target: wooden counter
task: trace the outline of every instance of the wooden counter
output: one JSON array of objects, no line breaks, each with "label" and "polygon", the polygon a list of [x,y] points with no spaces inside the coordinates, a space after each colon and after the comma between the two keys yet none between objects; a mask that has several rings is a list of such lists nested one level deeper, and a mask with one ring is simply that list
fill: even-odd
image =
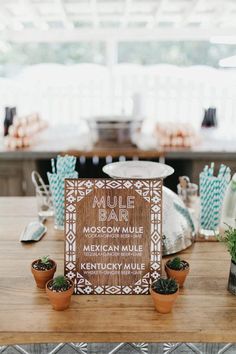
[{"label": "wooden counter", "polygon": [[116,158],[122,156],[129,158],[136,157],[149,159],[163,157],[169,159],[200,159],[204,158],[215,159],[236,159],[236,143],[234,140],[226,141],[220,141],[204,139],[197,145],[191,148],[165,148],[152,146],[148,148],[147,143],[138,143],[139,147],[114,143],[110,142],[104,144],[94,145],[89,134],[80,134],[78,127],[71,128],[70,126],[50,128],[38,136],[32,147],[15,150],[11,150],[5,147],[2,139],[0,137],[0,159],[6,160],[26,160],[49,159],[58,155],[68,153],[73,154],[78,157],[82,156],[87,158],[91,158],[95,156],[102,158],[109,156]]},{"label": "wooden counter", "polygon": [[191,271],[185,287],[180,293],[173,312],[164,316],[155,311],[150,296],[73,296],[70,308],[64,312],[56,312],[52,310],[44,291],[36,288],[30,270],[30,264],[32,260],[43,255],[49,255],[58,262],[58,274],[63,272],[63,233],[54,230],[52,223],[47,222],[48,233],[40,242],[31,244],[20,244],[19,239],[20,233],[26,224],[36,217],[36,204],[34,198],[0,198],[0,344],[62,342],[234,342],[236,337],[236,297],[228,293],[226,289],[230,258],[223,245],[218,243],[198,243],[183,252],[182,256],[191,264]]},{"label": "wooden counter", "polygon": [[129,159],[143,159],[147,160],[165,162],[175,168],[177,174],[169,178],[167,182],[169,187],[175,190],[178,180],[178,175],[188,175],[194,183],[198,183],[200,173],[205,165],[214,161],[218,167],[221,163],[227,164],[234,171],[236,171],[236,141],[214,141],[205,139],[197,146],[190,149],[176,148],[153,148],[145,149],[143,144],[139,142],[141,147],[120,145],[113,143],[101,145],[93,145],[89,136],[85,134],[80,134],[78,127],[65,126],[63,130],[62,127],[56,127],[46,130],[43,134],[38,136],[37,140],[30,148],[20,149],[16,151],[12,151],[4,147],[3,141],[0,137],[0,196],[31,196],[35,194],[34,187],[31,181],[31,174],[32,170],[38,170],[47,183],[46,171],[51,170],[50,159],[55,157],[59,154],[73,154],[78,158],[77,163],[77,167],[80,177],[105,177],[102,173],[102,167],[108,162]]}]

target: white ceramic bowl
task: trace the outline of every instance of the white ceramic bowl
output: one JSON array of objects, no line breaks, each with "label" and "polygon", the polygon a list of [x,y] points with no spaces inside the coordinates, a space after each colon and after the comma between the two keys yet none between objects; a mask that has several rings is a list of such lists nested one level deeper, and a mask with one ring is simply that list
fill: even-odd
[{"label": "white ceramic bowl", "polygon": [[165,178],[170,175],[174,173],[174,169],[168,165],[160,163],[148,161],[125,161],[123,162],[117,162],[108,164],[103,167],[103,172],[107,174],[113,178],[119,178],[140,179],[148,179]]}]

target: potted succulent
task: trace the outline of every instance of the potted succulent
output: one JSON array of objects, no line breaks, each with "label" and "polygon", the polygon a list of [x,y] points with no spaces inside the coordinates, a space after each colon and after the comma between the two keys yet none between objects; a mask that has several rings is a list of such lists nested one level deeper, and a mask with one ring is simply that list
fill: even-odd
[{"label": "potted succulent", "polygon": [[49,258],[49,256],[44,256],[39,259],[33,261],[31,265],[31,271],[33,275],[38,288],[44,289],[48,281],[53,278],[55,272],[57,267],[56,262]]},{"label": "potted succulent", "polygon": [[53,279],[49,280],[46,286],[46,292],[48,296],[52,306],[54,310],[60,311],[64,310],[68,308],[70,304],[71,296],[73,293],[74,287],[72,281],[62,275],[59,275]]},{"label": "potted succulent", "polygon": [[150,290],[151,294],[156,310],[161,313],[167,313],[171,312],[172,308],[177,297],[179,292],[179,288],[178,284],[174,279],[164,278],[160,278],[153,282],[153,283]]},{"label": "potted succulent", "polygon": [[221,235],[217,236],[218,240],[225,243],[227,247],[228,252],[230,253],[231,259],[231,263],[229,275],[228,284],[228,289],[232,294],[236,295],[236,228],[230,227],[232,226],[226,225],[229,227],[225,231],[223,235]]},{"label": "potted succulent", "polygon": [[165,265],[165,270],[167,274],[167,277],[170,278],[174,279],[178,282],[179,286],[179,287],[183,287],[183,285],[188,274],[190,269],[189,264],[189,263],[184,260],[182,260],[178,257],[175,257],[175,258],[168,260]]}]

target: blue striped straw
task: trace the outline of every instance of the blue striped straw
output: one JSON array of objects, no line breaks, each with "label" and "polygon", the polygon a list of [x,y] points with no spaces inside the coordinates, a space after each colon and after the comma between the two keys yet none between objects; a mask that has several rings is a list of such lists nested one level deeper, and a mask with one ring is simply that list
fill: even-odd
[{"label": "blue striped straw", "polygon": [[52,172],[55,173],[56,173],[55,164],[55,162],[53,158],[52,157],[51,162]]},{"label": "blue striped straw", "polygon": [[227,167],[223,164],[221,164],[220,167],[218,175],[218,178],[222,178],[224,175],[226,171]]},{"label": "blue striped straw", "polygon": [[67,156],[69,155],[64,156],[60,156],[60,154],[57,158],[57,172],[64,175],[64,174],[73,172],[75,169],[76,161],[76,157],[72,156]]},{"label": "blue striped straw", "polygon": [[199,187],[200,194],[200,198],[201,210],[200,219],[201,227],[208,230],[215,230],[219,227],[221,211],[226,190],[228,184],[230,180],[230,168],[222,164],[219,169],[218,176],[214,178],[214,163],[212,162],[209,168],[206,164],[203,170],[200,174],[200,189]]},{"label": "blue striped straw", "polygon": [[214,162],[212,162],[210,168],[208,170],[208,176],[213,176],[214,174]]},{"label": "blue striped straw", "polygon": [[226,169],[224,177],[228,184],[230,182],[231,178],[231,170],[228,166],[227,169]]},{"label": "blue striped straw", "polygon": [[64,222],[64,182],[65,178],[78,178],[78,173],[75,169],[76,163],[76,157],[72,156],[62,156],[58,155],[56,160],[51,158],[52,173],[48,172],[47,174],[52,194],[53,204],[55,212],[55,220],[57,226],[63,226]]}]

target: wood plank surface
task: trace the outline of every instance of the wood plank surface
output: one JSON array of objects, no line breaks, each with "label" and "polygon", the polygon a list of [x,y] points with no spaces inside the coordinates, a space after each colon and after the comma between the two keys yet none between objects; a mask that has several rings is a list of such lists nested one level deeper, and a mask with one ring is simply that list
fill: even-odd
[{"label": "wood plank surface", "polygon": [[97,156],[101,158],[107,158],[105,157],[110,156],[113,158],[119,158],[120,156],[124,156],[127,158],[139,157],[140,158],[156,158],[163,157],[165,156],[165,152],[163,148],[148,150],[142,150],[138,148],[133,146],[129,147],[125,147],[114,145],[116,144],[111,144],[111,146],[97,147],[93,147],[93,148],[89,150],[69,149],[62,153],[64,155],[68,154],[71,155],[79,157],[82,156],[90,158],[94,156]]},{"label": "wood plank surface", "polygon": [[57,312],[52,310],[44,291],[36,288],[30,270],[30,264],[32,260],[40,256],[48,254],[58,262],[58,274],[63,271],[63,257],[64,237],[63,232],[54,230],[52,222],[47,220],[48,232],[40,242],[31,244],[20,244],[19,239],[20,233],[26,224],[36,218],[36,202],[34,198],[0,198],[0,344],[62,342],[234,342],[236,338],[236,297],[227,292],[227,281],[230,262],[230,258],[223,245],[219,243],[199,242],[181,253],[182,257],[191,263],[191,271],[185,287],[181,291],[172,314],[162,315],[155,311],[150,296],[117,296],[107,295],[73,296],[70,308],[63,312]]}]

